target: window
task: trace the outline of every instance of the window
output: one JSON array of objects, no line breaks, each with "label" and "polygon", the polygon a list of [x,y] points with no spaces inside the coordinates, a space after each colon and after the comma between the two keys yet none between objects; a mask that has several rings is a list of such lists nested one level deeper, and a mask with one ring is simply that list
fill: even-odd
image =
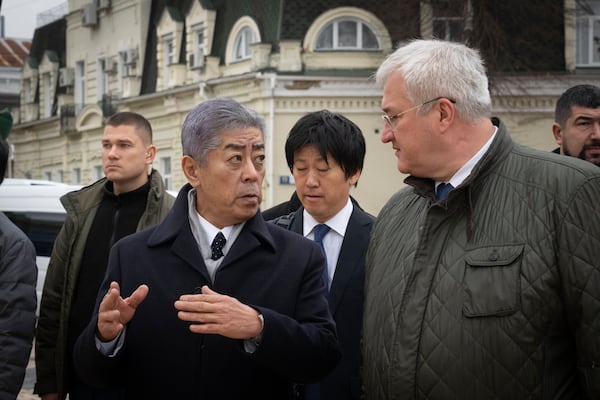
[{"label": "window", "polygon": [[57,173],[57,181],[60,182],[64,182],[64,174],[63,170],[58,170]]},{"label": "window", "polygon": [[163,46],[163,56],[164,64],[163,77],[164,87],[169,86],[170,65],[175,64],[175,42],[172,34],[168,34],[162,38]]},{"label": "window", "polygon": [[464,12],[465,14],[465,2],[462,0],[435,0],[431,2],[433,33],[435,38],[451,41],[462,42],[465,25]]},{"label": "window", "polygon": [[[225,63],[228,64],[251,59],[252,54],[251,49],[251,44],[261,42],[261,37],[260,32],[256,23],[250,16],[243,16],[237,20],[231,29],[228,38],[225,53]],[[245,65],[239,67],[243,69]]]},{"label": "window", "polygon": [[200,23],[192,27],[192,35],[193,44],[192,57],[193,57],[190,61],[190,67],[201,67],[204,63],[204,57],[205,53],[204,48],[204,24]]},{"label": "window", "polygon": [[577,66],[600,66],[600,1],[577,2],[576,31],[576,62]]},{"label": "window", "polygon": [[235,40],[233,58],[234,61],[238,61],[247,59],[251,57],[250,45],[256,41],[256,39],[253,30],[249,27],[245,27],[240,30]]},{"label": "window", "polygon": [[50,73],[44,73],[42,76],[43,87],[44,93],[43,116],[47,118],[52,116],[53,92],[51,82],[51,77]]},{"label": "window", "polygon": [[74,93],[76,109],[76,113],[79,114],[85,103],[85,70],[84,61],[78,61],[75,65],[75,82]]},{"label": "window", "polygon": [[100,179],[104,176],[103,171],[103,169],[101,165],[97,165],[93,167],[93,180],[95,181]]},{"label": "window", "polygon": [[171,162],[171,158],[169,157],[162,157],[164,158],[160,158],[160,172],[164,180],[166,190],[172,190],[172,183]]},{"label": "window", "polygon": [[65,213],[51,213],[31,211],[31,212],[16,212],[4,211],[5,215],[26,234],[33,243],[36,249],[37,256],[41,256],[50,257],[55,239],[63,224],[65,219]]},{"label": "window", "polygon": [[108,92],[107,87],[108,80],[105,71],[110,68],[110,61],[103,57],[98,58],[97,65],[97,96],[96,94],[97,101],[102,101],[103,95]]},{"label": "window", "polygon": [[44,176],[46,180],[51,181],[52,179],[52,172],[50,171],[46,171],[45,173],[44,171]]},{"label": "window", "polygon": [[164,50],[164,55],[165,63],[166,65],[170,65],[175,63],[175,47],[174,40],[172,35],[167,35],[163,38]]},{"label": "window", "polygon": [[72,174],[72,184],[81,184],[81,169],[79,168],[74,168]]},{"label": "window", "polygon": [[379,49],[380,47],[377,37],[369,27],[360,20],[352,19],[338,19],[325,26],[318,35],[316,41],[315,50],[372,50]]}]

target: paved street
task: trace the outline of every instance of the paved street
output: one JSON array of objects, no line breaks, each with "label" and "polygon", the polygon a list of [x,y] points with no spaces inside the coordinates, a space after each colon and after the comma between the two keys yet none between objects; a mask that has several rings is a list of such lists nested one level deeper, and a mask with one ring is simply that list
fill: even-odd
[{"label": "paved street", "polygon": [[17,400],[38,400],[41,398],[38,396],[33,394],[33,389],[35,381],[35,374],[34,353],[33,348],[32,350],[23,385],[22,389],[17,397]]}]

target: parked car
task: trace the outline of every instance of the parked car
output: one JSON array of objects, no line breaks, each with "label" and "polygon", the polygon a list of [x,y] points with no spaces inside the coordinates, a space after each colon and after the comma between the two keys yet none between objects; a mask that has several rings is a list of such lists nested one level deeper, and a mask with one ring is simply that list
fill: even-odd
[{"label": "parked car", "polygon": [[39,315],[39,305],[49,260],[55,239],[65,220],[66,213],[60,201],[60,197],[65,193],[82,188],[80,186],[41,180],[13,179],[5,179],[0,186],[0,210],[28,236],[35,246],[37,255],[38,278],[36,287]]}]

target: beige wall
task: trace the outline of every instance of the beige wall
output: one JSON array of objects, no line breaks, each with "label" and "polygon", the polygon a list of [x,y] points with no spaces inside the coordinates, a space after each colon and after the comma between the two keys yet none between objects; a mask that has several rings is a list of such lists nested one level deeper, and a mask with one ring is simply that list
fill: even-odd
[{"label": "beige wall", "polygon": [[[113,95],[119,111],[135,111],[147,117],[152,124],[158,152],[154,167],[161,169],[160,158],[171,158],[172,189],[178,190],[185,182],[180,166],[181,155],[180,128],[186,115],[192,107],[205,99],[220,96],[231,97],[257,110],[266,120],[267,167],[262,208],[267,208],[290,198],[295,186],[279,184],[279,177],[291,176],[285,160],[284,145],[288,132],[298,118],[309,112],[326,109],[343,114],[355,122],[362,130],[367,142],[367,153],[363,173],[358,185],[351,193],[367,211],[376,215],[391,195],[404,186],[404,176],[397,171],[395,157],[390,145],[381,143],[379,134],[382,127],[380,103],[382,93],[369,78],[303,76],[299,71],[303,69],[317,75],[319,68],[345,68],[350,65],[374,69],[391,49],[391,42],[384,40],[384,51],[367,54],[355,53],[312,54],[309,48],[302,49],[299,42],[283,42],[281,49],[288,52],[284,61],[279,53],[266,54],[262,45],[255,49],[257,59],[231,64],[220,64],[217,57],[207,57],[205,69],[189,71],[183,79],[154,94],[138,96],[140,77],[126,78],[121,86],[117,73],[108,74],[109,93]],[[141,74],[151,0],[112,0],[110,10],[98,11],[98,24],[94,27],[82,27],[80,8],[91,0],[70,0],[67,21],[67,66],[72,68],[77,61],[84,60],[86,72],[85,107],[76,119],[76,131],[62,131],[59,117],[22,123],[14,127],[9,140],[15,145],[15,177],[45,178],[45,172],[63,171],[64,182],[71,182],[73,168],[81,168],[83,184],[92,183],[94,166],[101,166],[100,141],[102,130],[102,110],[98,107],[97,58],[101,55],[118,60],[119,52],[127,48],[138,48],[137,74]],[[560,77],[528,76],[496,78],[493,83],[493,114],[504,121],[516,142],[548,151],[555,147],[551,132],[555,100],[567,88],[578,83],[600,83],[590,75],[566,74]],[[274,71],[282,66],[283,75],[257,71],[257,65],[270,66]],[[165,13],[161,20],[160,29],[168,32],[174,26]],[[310,30],[315,31],[328,18],[335,18],[336,14],[325,13]],[[207,26],[212,26],[212,14],[194,8],[193,16],[209,15]],[[296,60],[299,64],[287,65],[285,60]],[[191,33],[187,32],[187,43],[191,43]],[[178,69],[185,69],[187,65],[178,65]],[[298,71],[299,75],[291,76],[292,71]],[[158,66],[159,80],[162,67]],[[25,73],[38,73],[26,69]],[[38,104],[25,104],[34,108]]]},{"label": "beige wall", "polygon": [[[367,90],[368,84],[358,85],[367,96],[340,96],[339,86],[347,83],[320,83],[328,88],[298,92],[284,89],[275,92],[275,98],[271,101],[269,94],[263,90],[268,81],[249,78],[244,82],[214,87],[207,91],[211,95],[232,96],[254,108],[264,117],[267,123],[266,140],[272,137],[271,152],[266,155],[273,160],[266,174],[263,209],[288,199],[294,189],[294,185],[281,185],[278,177],[291,175],[285,160],[284,147],[287,134],[297,119],[308,112],[324,109],[342,113],[358,125],[366,137],[367,151],[364,168],[358,187],[352,189],[351,193],[367,211],[376,215],[390,196],[404,186],[404,176],[397,171],[396,160],[390,145],[381,143],[380,132],[382,128],[381,113],[379,108],[380,94],[375,89]],[[91,182],[93,166],[100,165],[100,138],[102,130],[97,119],[91,128],[80,133],[59,134],[58,120],[42,123],[35,124],[23,130],[23,135],[13,136],[17,151],[15,163],[15,175],[22,177],[26,171],[34,178],[43,178],[45,170],[63,169],[65,182],[71,182],[71,172],[74,167],[81,167],[83,184]],[[170,157],[174,191],[179,189],[185,182],[180,166],[181,155],[180,128],[188,111],[202,100],[196,87],[192,86],[165,94],[135,98],[120,103],[119,110],[128,110],[138,112],[146,116],[151,122],[158,151],[154,167],[159,169],[159,158]],[[500,117],[507,126],[516,142],[548,151],[555,147],[551,131],[553,111],[548,99],[544,98],[545,110],[528,112],[524,105],[498,106],[494,115]],[[278,85],[285,88],[285,78]],[[538,104],[533,99],[526,104]],[[272,106],[273,115],[270,119]]]}]

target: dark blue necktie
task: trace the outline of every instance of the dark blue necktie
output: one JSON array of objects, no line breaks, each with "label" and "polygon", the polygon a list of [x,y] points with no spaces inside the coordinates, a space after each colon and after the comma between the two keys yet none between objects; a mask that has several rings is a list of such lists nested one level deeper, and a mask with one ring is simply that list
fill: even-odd
[{"label": "dark blue necktie", "polygon": [[[319,244],[322,250],[324,256],[327,258],[323,243],[323,239],[330,229],[330,227],[324,224],[317,224],[313,229],[315,242]],[[323,278],[325,285],[325,293],[328,294],[329,288],[329,278],[327,262],[326,261],[325,267],[323,273]]]},{"label": "dark blue necktie", "polygon": [[[315,242],[318,243],[326,259],[326,254],[323,243],[323,239],[330,229],[330,227],[324,224],[318,224],[313,228],[314,238]],[[320,386],[319,382],[314,384],[309,384],[305,385],[305,400],[320,400]],[[327,297],[329,293],[329,278],[327,262],[326,260],[324,271],[323,269],[323,279],[325,286],[324,291],[324,295]]]},{"label": "dark blue necktie", "polygon": [[222,251],[226,243],[226,240],[222,232],[219,232],[215,237],[211,245],[211,248],[212,252],[211,257],[212,260],[217,260],[223,256],[224,255]]},{"label": "dark blue necktie", "polygon": [[446,198],[448,194],[454,187],[449,183],[442,183],[438,185],[437,189],[436,196],[438,200],[442,200]]}]

